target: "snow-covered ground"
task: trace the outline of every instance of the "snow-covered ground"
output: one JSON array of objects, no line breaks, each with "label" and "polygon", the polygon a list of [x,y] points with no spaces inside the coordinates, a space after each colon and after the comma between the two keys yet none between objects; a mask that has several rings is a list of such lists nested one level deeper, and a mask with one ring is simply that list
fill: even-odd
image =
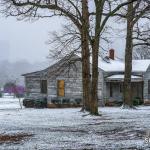
[{"label": "snow-covered ground", "polygon": [[150,131],[150,107],[140,107],[136,110],[122,110],[119,108],[114,108],[110,107],[100,108],[99,109],[102,114],[102,116],[95,117],[91,116],[86,113],[81,113],[80,108],[68,109],[28,109],[26,108],[20,109],[19,103],[18,99],[8,98],[0,98],[0,137],[5,135],[29,134],[30,136],[21,140],[16,141],[2,140],[0,139],[0,150],[65,150],[63,149],[72,150],[70,149],[79,150],[85,149],[98,150],[121,150],[119,149],[128,150],[126,149],[135,150],[150,150],[150,144],[145,142],[146,132]]}]

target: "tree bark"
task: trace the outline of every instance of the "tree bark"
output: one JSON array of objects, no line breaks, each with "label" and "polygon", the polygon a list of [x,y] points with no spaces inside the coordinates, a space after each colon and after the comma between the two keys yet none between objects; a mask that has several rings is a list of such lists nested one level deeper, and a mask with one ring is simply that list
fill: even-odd
[{"label": "tree bark", "polygon": [[98,82],[98,61],[99,45],[99,40],[95,40],[93,43],[92,48],[92,81],[91,86],[92,84],[91,91],[91,111],[90,111],[92,115],[98,115],[98,98],[97,94]]},{"label": "tree bark", "polygon": [[[133,21],[134,17],[133,10],[133,3],[129,3],[131,4],[128,4],[128,8],[127,21],[127,31],[126,40],[125,57],[125,70],[124,87],[124,101],[123,108],[131,108],[133,107],[132,96],[131,87],[131,83],[132,67],[132,57],[133,41],[132,37],[133,35]],[[130,2],[130,0],[127,1]]]},{"label": "tree bark", "polygon": [[94,38],[93,38],[91,43],[92,49],[92,75],[91,92],[91,111],[90,111],[92,115],[98,115],[98,90],[97,92],[98,88],[98,66],[99,50],[100,36],[100,32],[99,32],[101,29],[102,13],[103,11],[104,1],[95,1],[96,12],[95,25],[95,34]]},{"label": "tree bark", "polygon": [[81,51],[82,55],[82,77],[83,93],[83,106],[82,110],[85,110],[90,111],[90,56],[89,43],[88,39],[89,29],[89,19],[88,4],[88,0],[83,0],[82,3],[82,30],[81,37],[82,53]]}]

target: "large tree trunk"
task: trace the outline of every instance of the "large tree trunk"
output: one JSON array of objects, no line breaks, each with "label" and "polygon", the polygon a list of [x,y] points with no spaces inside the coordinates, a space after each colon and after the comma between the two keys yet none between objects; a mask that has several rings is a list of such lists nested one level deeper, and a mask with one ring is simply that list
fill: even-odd
[{"label": "large tree trunk", "polygon": [[95,1],[96,12],[95,25],[95,35],[93,39],[91,44],[92,48],[92,81],[91,86],[92,84],[91,89],[91,114],[96,115],[98,115],[98,65],[99,49],[100,37],[100,33],[99,31],[101,28],[102,14],[101,16],[103,9],[104,1]]},{"label": "large tree trunk", "polygon": [[88,0],[83,0],[82,3],[82,30],[81,37],[82,43],[81,41],[82,49],[82,77],[83,93],[83,106],[82,110],[85,110],[90,111],[90,56],[89,43],[88,39],[89,29],[89,21],[88,4]]},{"label": "large tree trunk", "polygon": [[[132,96],[131,87],[131,83],[132,67],[132,56],[133,42],[132,38],[133,30],[133,21],[134,17],[133,10],[133,3],[129,3],[131,4],[128,4],[128,8],[127,21],[127,31],[126,40],[125,57],[125,70],[124,87],[124,101],[123,108],[129,108],[133,107]],[[128,0],[129,2],[131,1],[129,0]]]},{"label": "large tree trunk", "polygon": [[92,80],[91,95],[91,114],[96,115],[98,115],[98,98],[97,94],[98,95],[97,91],[98,85],[98,61],[99,45],[99,40],[95,40],[93,43],[92,48]]},{"label": "large tree trunk", "polygon": [[86,45],[86,42],[83,37],[82,46],[82,80],[83,96],[83,106],[82,110],[90,111],[90,67],[89,58],[88,49]]}]

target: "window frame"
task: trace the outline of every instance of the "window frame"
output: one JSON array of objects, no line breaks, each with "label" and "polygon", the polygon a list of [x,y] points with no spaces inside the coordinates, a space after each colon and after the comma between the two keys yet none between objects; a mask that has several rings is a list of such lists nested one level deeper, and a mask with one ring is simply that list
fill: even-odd
[{"label": "window frame", "polygon": [[110,94],[109,92],[111,98],[112,96],[113,98],[113,87],[111,81],[110,83]]},{"label": "window frame", "polygon": [[41,80],[40,81],[40,88],[41,92],[40,90],[41,94],[47,94],[48,89],[46,88],[48,88],[47,84],[47,80],[45,79]]},{"label": "window frame", "polygon": [[119,85],[119,92],[122,93],[123,91],[123,84],[121,82]]},{"label": "window frame", "polygon": [[150,80],[148,80],[148,94],[150,94]]}]

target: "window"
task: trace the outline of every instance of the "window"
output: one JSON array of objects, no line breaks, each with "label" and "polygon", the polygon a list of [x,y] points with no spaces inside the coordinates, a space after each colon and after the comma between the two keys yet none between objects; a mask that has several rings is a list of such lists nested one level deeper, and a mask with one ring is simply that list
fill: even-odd
[{"label": "window", "polygon": [[41,89],[41,93],[46,94],[47,94],[47,80],[41,80],[41,86],[40,84]]},{"label": "window", "polygon": [[64,80],[58,80],[57,85],[58,92],[57,90],[58,96],[63,96],[61,97],[65,96],[65,84]]},{"label": "window", "polygon": [[110,83],[110,97],[114,96],[113,95],[112,83]]},{"label": "window", "polygon": [[148,80],[148,94],[150,94],[150,80]]},{"label": "window", "polygon": [[120,93],[122,93],[123,89],[123,85],[124,84],[120,83]]}]

